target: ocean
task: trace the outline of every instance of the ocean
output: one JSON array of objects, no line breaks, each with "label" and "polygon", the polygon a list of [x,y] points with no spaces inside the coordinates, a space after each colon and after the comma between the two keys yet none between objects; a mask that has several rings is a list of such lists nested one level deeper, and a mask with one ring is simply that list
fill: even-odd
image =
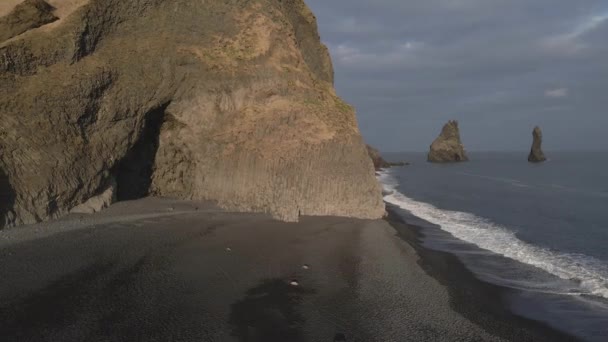
[{"label": "ocean", "polygon": [[502,152],[469,153],[470,162],[454,164],[427,164],[425,153],[404,153],[386,154],[385,159],[393,161],[402,160],[410,162],[408,166],[393,168],[380,172],[378,177],[384,188],[386,202],[394,206],[407,222],[420,226],[424,235],[423,245],[429,248],[449,252],[457,256],[479,279],[509,288],[508,304],[514,313],[541,321],[588,341],[608,341],[608,152],[547,152],[548,161],[541,164],[527,163],[527,150],[520,153]]}]

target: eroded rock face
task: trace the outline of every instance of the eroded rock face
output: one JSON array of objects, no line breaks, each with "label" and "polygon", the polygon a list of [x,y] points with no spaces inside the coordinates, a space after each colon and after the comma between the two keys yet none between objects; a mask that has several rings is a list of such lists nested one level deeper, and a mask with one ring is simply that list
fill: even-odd
[{"label": "eroded rock face", "polygon": [[458,162],[469,161],[460,138],[458,123],[457,121],[452,120],[445,124],[440,135],[433,142],[430,147],[430,151],[427,158],[429,162],[443,163],[448,162]]},{"label": "eroded rock face", "polygon": [[[118,200],[154,195],[214,200],[228,209],[269,212],[279,219],[296,220],[299,215],[337,215],[379,219],[384,213],[380,187],[373,175],[373,167],[361,138],[353,110],[334,93],[332,64],[326,47],[320,43],[315,18],[302,0],[256,0],[240,2],[180,0],[92,0],[85,2],[55,23],[31,29],[0,44],[0,169],[6,177],[0,177],[0,192],[11,199],[0,206],[0,225],[31,223],[63,215],[73,208],[105,192],[110,180],[115,178]],[[57,12],[62,14],[59,1],[54,2]]]},{"label": "eroded rock face", "polygon": [[531,149],[530,153],[528,157],[528,161],[535,163],[546,161],[546,158],[542,150],[542,132],[540,127],[536,126],[533,130],[533,140]]},{"label": "eroded rock face", "polygon": [[54,8],[43,0],[26,0],[21,3],[16,5],[10,13],[4,16],[0,17],[0,42],[7,40],[29,30],[52,22],[58,19],[53,13]]}]

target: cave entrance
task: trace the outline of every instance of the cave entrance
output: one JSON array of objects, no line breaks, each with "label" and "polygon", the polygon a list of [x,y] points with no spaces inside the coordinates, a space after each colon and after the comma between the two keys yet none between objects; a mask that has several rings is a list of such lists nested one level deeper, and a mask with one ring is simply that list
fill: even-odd
[{"label": "cave entrance", "polygon": [[156,154],[159,146],[159,140],[161,127],[165,119],[165,111],[170,103],[166,103],[152,110],[145,115],[145,121],[137,141],[127,153],[123,160],[120,161],[115,171],[117,186],[117,200],[121,201],[138,199],[146,196],[149,194],[154,168]]},{"label": "cave entrance", "polygon": [[0,230],[5,224],[9,223],[9,213],[11,213],[15,202],[16,194],[14,190],[9,181],[7,173],[0,167]]}]

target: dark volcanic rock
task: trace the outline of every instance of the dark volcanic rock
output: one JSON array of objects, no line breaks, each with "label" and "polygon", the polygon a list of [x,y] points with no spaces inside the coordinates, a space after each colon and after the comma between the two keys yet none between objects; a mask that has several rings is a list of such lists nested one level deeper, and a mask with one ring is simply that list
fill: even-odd
[{"label": "dark volcanic rock", "polygon": [[[50,1],[59,20],[27,32],[23,32],[52,20],[42,1],[30,1],[14,6],[16,1],[0,3],[1,34],[13,38],[0,43],[0,197],[0,226],[37,222],[62,215],[91,199],[104,205],[116,193],[119,201],[151,195],[214,201],[230,210],[268,212],[279,219],[295,221],[301,215],[332,215],[379,219],[385,213],[380,189],[357,126],[354,110],[334,93],[332,64],[326,47],[320,42],[315,17],[302,0],[253,0],[249,1],[197,0],[92,0]],[[41,14],[20,15],[34,9]],[[115,179],[117,188],[107,188]]]},{"label": "dark volcanic rock", "polygon": [[431,145],[427,160],[430,162],[442,163],[447,162],[456,162],[469,161],[460,138],[458,123],[457,121],[452,120],[445,124],[439,137],[435,139]]},{"label": "dark volcanic rock", "polygon": [[389,162],[384,159],[381,155],[379,151],[373,147],[369,145],[366,145],[367,147],[368,154],[373,163],[375,169],[378,170],[384,168],[388,168],[394,166],[400,166],[409,165],[408,163],[404,162]]},{"label": "dark volcanic rock", "polygon": [[532,136],[533,134],[533,140],[531,149],[530,153],[528,157],[528,161],[535,163],[546,161],[546,158],[542,150],[542,132],[540,128],[536,126],[533,131]]},{"label": "dark volcanic rock", "polygon": [[15,199],[15,195],[13,190],[10,184],[8,177],[0,166],[0,227],[7,226],[13,223],[14,219],[14,213],[12,213],[12,208],[14,204]]},{"label": "dark volcanic rock", "polygon": [[370,157],[376,170],[389,167],[392,165],[385,160],[384,160],[379,151],[373,147],[369,145],[366,145],[369,157]]},{"label": "dark volcanic rock", "polygon": [[3,17],[0,17],[0,42],[7,40],[31,29],[36,28],[54,21],[58,19],[52,12],[54,8],[43,0],[26,0],[19,4],[7,15]]}]

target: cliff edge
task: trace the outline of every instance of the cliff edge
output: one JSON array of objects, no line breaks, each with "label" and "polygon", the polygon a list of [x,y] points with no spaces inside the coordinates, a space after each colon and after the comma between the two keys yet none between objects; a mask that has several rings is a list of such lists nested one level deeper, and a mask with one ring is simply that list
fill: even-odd
[{"label": "cliff edge", "polygon": [[534,163],[543,162],[547,160],[542,150],[542,132],[540,127],[536,126],[533,130],[532,134],[533,138],[532,147],[531,145],[531,150],[528,157],[528,161]]},{"label": "cliff edge", "polygon": [[459,127],[457,121],[451,120],[444,125],[440,134],[433,142],[430,147],[430,151],[427,158],[429,162],[443,163],[448,162],[458,162],[469,161],[460,138]]},{"label": "cliff edge", "polygon": [[0,7],[0,25],[9,25],[18,10],[20,26],[10,30],[0,42],[0,226],[32,223],[60,216],[84,203],[105,203],[99,197],[127,200],[151,195],[212,200],[229,210],[267,212],[280,219],[294,221],[301,215],[332,215],[379,219],[385,213],[380,190],[357,125],[354,110],[337,96],[333,88],[333,69],[327,49],[320,41],[314,16],[302,0],[256,0],[240,2],[180,0],[171,1],[153,0],[97,0],[51,1],[27,1],[26,10],[6,7],[23,5],[11,0]]}]

